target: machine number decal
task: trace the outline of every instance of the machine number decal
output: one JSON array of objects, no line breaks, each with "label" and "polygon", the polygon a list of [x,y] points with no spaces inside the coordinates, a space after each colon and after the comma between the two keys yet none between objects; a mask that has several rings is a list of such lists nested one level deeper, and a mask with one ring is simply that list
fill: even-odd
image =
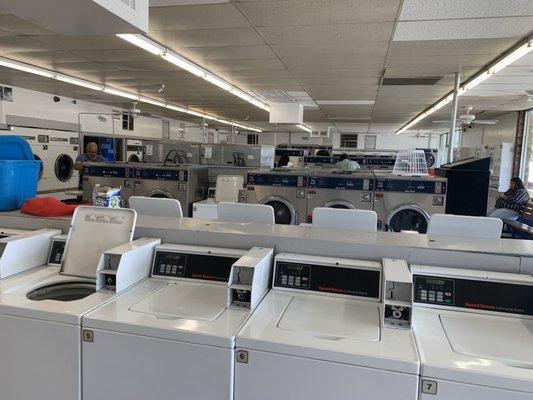
[{"label": "machine number decal", "polygon": [[426,394],[435,395],[437,394],[437,387],[438,385],[436,381],[428,380],[423,379],[425,380],[422,380],[422,393]]},{"label": "machine number decal", "polygon": [[91,330],[83,330],[82,334],[84,343],[85,342],[90,342],[90,343],[94,342],[94,332]]},{"label": "machine number decal", "polygon": [[236,361],[240,363],[243,363],[248,364],[249,356],[249,355],[248,351],[242,350],[238,350],[236,353]]}]

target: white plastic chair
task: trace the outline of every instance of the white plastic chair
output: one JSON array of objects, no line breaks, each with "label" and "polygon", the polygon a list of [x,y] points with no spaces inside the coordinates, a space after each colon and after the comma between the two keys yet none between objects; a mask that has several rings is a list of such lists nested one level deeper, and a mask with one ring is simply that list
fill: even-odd
[{"label": "white plastic chair", "polygon": [[131,196],[128,201],[130,208],[135,210],[140,216],[146,215],[147,216],[165,217],[176,218],[182,218],[183,214],[180,201],[176,199],[144,197],[140,196]]},{"label": "white plastic chair", "polygon": [[316,227],[338,229],[343,229],[364,232],[377,232],[377,216],[376,212],[368,210],[359,210],[341,209],[322,207],[318,207],[313,210],[313,221],[312,225]]},{"label": "white plastic chair", "polygon": [[503,223],[501,219],[488,217],[467,216],[446,214],[435,214],[431,216],[427,232],[428,235],[435,235],[458,236],[466,237],[489,238],[500,238],[502,233]]},{"label": "white plastic chair", "polygon": [[274,209],[270,205],[252,204],[241,203],[223,202],[218,203],[218,221],[235,222],[254,222],[272,225],[276,224],[275,223]]}]

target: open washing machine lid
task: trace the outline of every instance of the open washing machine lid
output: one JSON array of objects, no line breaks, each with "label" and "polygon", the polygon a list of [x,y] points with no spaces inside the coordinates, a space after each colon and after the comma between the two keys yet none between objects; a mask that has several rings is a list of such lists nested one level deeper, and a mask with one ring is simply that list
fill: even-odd
[{"label": "open washing machine lid", "polygon": [[296,212],[294,206],[288,201],[280,197],[270,196],[263,199],[259,204],[269,205],[274,208],[275,224],[291,225],[296,224]]},{"label": "open washing machine lid", "polygon": [[132,241],[136,220],[136,211],[129,209],[123,209],[80,206],[74,211],[64,253],[64,260],[61,267],[60,274],[96,279],[96,272],[102,253],[110,249],[128,242]]},{"label": "open washing machine lid", "polygon": [[417,205],[407,204],[409,205],[403,205],[395,209],[388,214],[386,222],[389,231],[396,232],[400,232],[404,230],[411,231],[417,231],[423,234],[427,232],[430,217],[426,211]]},{"label": "open washing machine lid", "polygon": [[456,353],[471,357],[493,360],[512,367],[533,369],[533,320],[514,318],[485,316],[461,315],[453,315],[441,314],[439,317],[444,331],[451,347]]},{"label": "open washing machine lid", "polygon": [[380,317],[378,305],[370,303],[369,304],[349,302],[343,299],[331,299],[321,298],[317,299],[307,296],[292,298],[280,319],[277,326],[281,329],[296,332],[308,334],[315,337],[334,340],[344,339],[375,342],[380,340]]},{"label": "open washing machine lid", "polygon": [[158,318],[167,319],[184,319],[204,321],[214,321],[225,311],[227,302],[227,285],[221,285],[186,282],[179,282],[177,283],[169,283],[153,292],[146,297],[130,307],[130,311],[153,315]]}]

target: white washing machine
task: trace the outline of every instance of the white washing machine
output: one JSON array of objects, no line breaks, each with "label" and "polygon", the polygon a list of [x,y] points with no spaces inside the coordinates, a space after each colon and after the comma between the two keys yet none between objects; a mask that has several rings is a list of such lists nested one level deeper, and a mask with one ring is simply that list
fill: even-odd
[{"label": "white washing machine", "polygon": [[412,266],[414,296],[413,325],[421,362],[420,400],[454,400],[458,399],[481,400],[533,400],[533,277],[529,276],[500,273],[430,267]]},{"label": "white washing machine", "polygon": [[389,173],[376,171],[374,209],[378,217],[378,230],[397,232],[405,230],[426,233],[429,222],[430,216],[437,213],[445,213],[446,206],[447,178],[428,176],[402,176]]},{"label": "white washing machine", "polygon": [[136,139],[126,139],[126,158],[125,158],[127,162],[136,163],[143,162],[143,141]]},{"label": "white washing machine", "polygon": [[148,399],[227,400],[233,398],[235,336],[268,289],[273,249],[253,248],[249,251],[241,250],[175,245],[161,245],[156,248],[151,277],[83,318],[83,332],[89,332],[95,340],[83,342],[82,384],[84,400],[143,400]]},{"label": "white washing machine", "polygon": [[[3,400],[14,400],[38,398],[60,400],[80,400],[81,328],[82,315],[112,298],[115,292],[96,292],[96,270],[103,261],[102,252],[120,244],[129,243],[133,234],[136,216],[135,211],[124,209],[108,209],[88,207],[78,207],[75,211],[67,240],[62,264],[60,270],[55,266],[48,266],[0,281],[0,352],[2,360],[0,364],[0,382]],[[118,280],[122,270],[116,269],[113,274]]]},{"label": "white washing machine", "polygon": [[280,400],[357,399],[387,400],[392,399],[414,400],[418,397],[419,363],[413,336],[409,329],[389,328],[382,323],[382,264],[376,262],[309,256],[297,254],[277,254],[275,261],[273,287],[247,322],[237,337],[235,372],[235,400]]}]

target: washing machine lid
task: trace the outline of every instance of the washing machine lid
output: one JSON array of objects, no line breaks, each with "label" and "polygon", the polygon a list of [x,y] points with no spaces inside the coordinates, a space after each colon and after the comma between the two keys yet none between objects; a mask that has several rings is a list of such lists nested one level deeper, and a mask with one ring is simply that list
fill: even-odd
[{"label": "washing machine lid", "polygon": [[131,307],[131,311],[150,314],[159,318],[182,319],[205,321],[214,321],[223,313],[227,305],[227,286],[223,285],[205,284],[182,282],[176,283],[169,283],[154,292]]},{"label": "washing machine lid", "polygon": [[468,315],[448,315],[444,314],[440,316],[441,323],[451,348],[457,353],[471,357],[497,361],[508,366],[533,370],[533,320],[517,318],[488,317]]},{"label": "washing machine lid", "polygon": [[76,209],[72,218],[71,224],[65,247],[64,258],[60,273],[66,275],[96,279],[96,270],[103,252],[128,242],[132,240],[137,216],[135,210],[97,207],[82,207]]},{"label": "washing machine lid", "polygon": [[380,319],[378,306],[374,303],[367,304],[362,302],[357,303],[340,301],[332,299],[316,298],[309,296],[303,297],[293,297],[278,323],[279,329],[307,334],[315,337],[336,340],[346,339],[350,340],[379,341],[380,335]]}]

